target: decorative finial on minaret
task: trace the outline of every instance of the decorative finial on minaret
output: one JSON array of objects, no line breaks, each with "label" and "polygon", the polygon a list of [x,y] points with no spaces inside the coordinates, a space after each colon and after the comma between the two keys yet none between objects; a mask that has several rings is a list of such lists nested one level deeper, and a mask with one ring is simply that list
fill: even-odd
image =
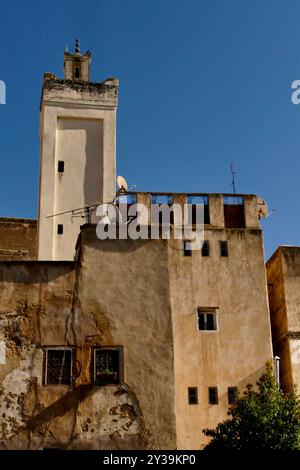
[{"label": "decorative finial on minaret", "polygon": [[76,38],[75,47],[75,53],[80,53],[80,45],[79,38]]}]

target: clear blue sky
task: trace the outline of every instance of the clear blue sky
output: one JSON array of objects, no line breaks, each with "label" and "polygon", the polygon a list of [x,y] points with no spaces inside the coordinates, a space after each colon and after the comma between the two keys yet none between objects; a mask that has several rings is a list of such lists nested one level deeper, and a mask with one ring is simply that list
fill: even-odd
[{"label": "clear blue sky", "polygon": [[300,78],[300,0],[113,0],[37,1],[1,0],[0,21],[0,78],[7,84],[7,105],[0,105],[0,153],[1,157],[0,216],[36,217],[39,167],[39,107],[43,73],[47,71],[62,76],[63,53],[66,42],[73,51],[75,36],[80,36],[82,50],[90,49],[92,53],[92,79],[97,82],[112,76],[120,78],[120,88],[117,130],[117,151],[118,173],[123,174],[131,184],[136,184],[136,190],[210,192],[227,192],[231,190],[230,162],[234,161],[237,172],[237,191],[243,193],[255,193],[264,197],[275,214],[263,222],[267,257],[280,244],[300,244],[299,236],[300,228],[299,208],[300,192],[299,176],[300,164],[300,107],[291,104],[291,82]]}]

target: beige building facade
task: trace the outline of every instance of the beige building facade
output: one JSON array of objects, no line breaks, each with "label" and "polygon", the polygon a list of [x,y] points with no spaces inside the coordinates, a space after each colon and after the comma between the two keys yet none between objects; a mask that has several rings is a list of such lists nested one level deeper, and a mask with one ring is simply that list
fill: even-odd
[{"label": "beige building facade", "polygon": [[89,52],[83,55],[78,52],[71,54],[66,52],[64,58],[64,80],[59,79],[55,75],[47,73],[44,76],[41,105],[40,130],[41,153],[38,219],[38,260],[73,260],[75,254],[74,247],[83,221],[81,216],[76,214],[76,210],[92,204],[115,200],[116,148],[116,116],[118,89],[118,79],[109,79],[99,83],[90,82],[89,70],[91,57]]},{"label": "beige building facade", "polygon": [[[259,207],[255,196],[242,196],[244,218],[240,219],[241,207],[229,208],[240,216],[227,218],[223,195],[193,195],[207,202],[205,236],[205,244],[201,251],[187,251],[184,240],[163,240],[98,240],[94,224],[83,226],[77,245],[76,261],[2,262],[0,276],[2,339],[6,345],[6,363],[1,368],[3,415],[1,441],[2,448],[115,448],[198,449],[206,444],[202,429],[214,426],[225,417],[232,394],[258,379],[272,353],[261,228],[258,227]],[[153,194],[136,193],[136,199],[150,205]],[[192,195],[171,194],[172,200],[182,202]],[[108,371],[98,362],[97,353],[106,363]],[[228,228],[234,220],[244,226]]]},{"label": "beige building facade", "polygon": [[299,394],[300,386],[300,247],[288,246],[280,246],[267,263],[267,274],[269,294],[272,333],[274,348],[274,352],[280,359],[280,374],[281,386],[285,392],[292,391],[295,385]]},{"label": "beige building facade", "polygon": [[[47,73],[44,78],[41,111],[41,155],[39,207],[37,226],[37,251],[26,258],[1,258],[0,263],[0,414],[0,449],[48,449],[200,449],[206,444],[203,428],[213,427],[224,418],[235,395],[249,383],[255,383],[273,356],[263,241],[259,220],[265,212],[265,203],[255,195],[183,193],[116,192],[115,181],[116,118],[118,82],[115,78],[99,83],[90,82],[90,53],[81,54],[77,43],[75,54],[65,53],[64,80]],[[90,209],[99,203],[112,202],[120,209],[121,196],[131,204],[140,203],[148,210],[146,219],[137,214],[136,222],[149,228],[152,224],[151,207],[159,203],[191,207],[192,221],[198,205],[204,210],[204,239],[201,249],[191,251],[189,238],[177,239],[173,236],[176,223],[170,223],[170,237],[154,239],[109,238],[100,240],[97,235],[97,219]],[[30,247],[33,239],[33,224],[26,226]],[[134,220],[128,219],[125,225],[128,232]],[[3,237],[0,247],[6,244]]]}]

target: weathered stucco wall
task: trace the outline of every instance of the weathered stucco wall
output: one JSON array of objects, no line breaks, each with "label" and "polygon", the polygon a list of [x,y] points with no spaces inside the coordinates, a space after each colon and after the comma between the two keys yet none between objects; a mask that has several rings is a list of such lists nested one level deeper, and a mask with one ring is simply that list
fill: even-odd
[{"label": "weathered stucco wall", "polygon": [[[202,257],[198,250],[190,258],[182,255],[182,241],[170,241],[169,252],[175,359],[175,372],[177,443],[179,449],[191,449],[198,448],[206,442],[202,429],[215,427],[218,422],[226,417],[228,406],[227,388],[236,386],[241,392],[247,383],[255,383],[265,367],[266,362],[272,359],[272,349],[261,229],[212,229],[206,228],[204,238],[210,242],[210,257]],[[197,324],[197,307],[204,308],[217,307],[217,331],[199,331]],[[218,387],[219,403],[215,405],[208,405],[208,387]],[[188,405],[188,387],[198,387],[198,405]],[[227,240],[229,253],[228,257],[220,257],[219,240]]]},{"label": "weathered stucco wall", "polygon": [[[204,258],[198,250],[190,256],[183,256],[183,240],[99,240],[96,235],[96,226],[84,225],[77,243],[77,262],[0,262],[0,331],[6,344],[6,364],[0,365],[1,395],[1,448],[36,448],[46,447],[115,449],[120,448],[194,449],[205,444],[202,428],[213,427],[226,416],[228,405],[227,387],[237,387],[241,391],[247,383],[256,381],[272,356],[271,336],[261,230],[255,227],[255,216],[246,219],[251,227],[244,229],[229,229],[206,226],[204,238],[210,242],[210,256]],[[73,349],[73,369],[71,386],[44,385],[45,349],[52,346],[67,346]],[[93,368],[94,349],[101,347],[122,347],[121,378],[120,385],[95,386]],[[216,308],[217,331],[199,331],[197,323],[197,308]],[[188,405],[187,387],[198,387],[198,404]],[[208,404],[208,387],[218,387],[219,402],[215,405]],[[222,222],[223,206],[217,197],[214,206],[214,221]],[[228,257],[220,257],[220,241],[228,241]]]},{"label": "weathered stucco wall", "polygon": [[[63,335],[65,319],[70,309],[73,280],[74,275],[72,266],[60,263],[54,266],[35,262],[1,262],[0,267],[0,291],[1,301],[0,322],[1,339],[5,341],[6,349],[6,363],[0,366],[1,388],[1,446],[5,448],[26,448],[32,438],[24,429],[34,416],[47,406],[42,397],[43,345],[55,344],[64,340],[59,337]],[[52,401],[55,401],[55,393],[52,393]]]},{"label": "weathered stucco wall", "polygon": [[175,425],[174,354],[173,348],[168,257],[168,240],[111,240],[101,241],[96,238],[95,226],[85,227],[82,233],[82,270],[81,301],[83,310],[96,320],[103,335],[101,341],[107,345],[124,345],[124,383],[134,394],[140,405],[148,442],[153,448],[172,449],[176,447]]},{"label": "weathered stucco wall", "polygon": [[[94,227],[85,227],[82,233],[80,255],[82,265],[69,262],[23,262],[0,263],[0,330],[6,345],[6,364],[0,366],[1,393],[0,404],[1,419],[0,436],[0,448],[28,448],[33,449],[49,447],[72,448],[176,448],[175,424],[174,359],[173,350],[167,241],[138,242],[117,240],[113,241],[98,241]],[[95,386],[93,378],[93,349],[102,346],[119,346],[123,348],[122,379],[120,385]],[[66,346],[73,348],[73,385],[44,385],[45,347]]]},{"label": "weathered stucco wall", "polygon": [[[80,300],[80,270],[71,263],[1,262],[0,267],[0,295],[1,299],[0,318],[1,339],[6,345],[6,363],[0,365],[0,411],[1,415],[0,432],[0,449],[39,449],[51,447],[68,448],[139,448],[148,445],[144,420],[134,390],[124,384],[101,387],[93,385],[91,365],[94,346],[103,346],[103,335],[106,330],[106,322],[103,323],[102,311],[96,308],[82,312]],[[74,352],[72,385],[44,385],[44,349],[48,346],[65,346],[72,347]],[[140,375],[140,371],[135,368],[135,374]],[[111,345],[114,338],[110,338]]]},{"label": "weathered stucco wall", "polygon": [[13,260],[20,259],[33,260],[37,258],[37,224],[36,220],[28,219],[6,218],[0,218],[0,260]]},{"label": "weathered stucco wall", "polygon": [[271,258],[267,263],[267,273],[268,279],[270,308],[273,340],[275,353],[280,357],[281,383],[283,390],[287,392],[292,390],[295,384],[300,389],[300,281],[300,247],[287,247],[283,246],[278,248]]}]

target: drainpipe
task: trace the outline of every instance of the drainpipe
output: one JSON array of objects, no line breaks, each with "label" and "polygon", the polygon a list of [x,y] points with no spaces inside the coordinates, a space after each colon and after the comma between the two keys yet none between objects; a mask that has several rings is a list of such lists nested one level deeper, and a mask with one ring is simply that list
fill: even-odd
[{"label": "drainpipe", "polygon": [[276,383],[280,386],[280,358],[278,356],[274,356],[273,360],[274,366],[274,375]]}]

